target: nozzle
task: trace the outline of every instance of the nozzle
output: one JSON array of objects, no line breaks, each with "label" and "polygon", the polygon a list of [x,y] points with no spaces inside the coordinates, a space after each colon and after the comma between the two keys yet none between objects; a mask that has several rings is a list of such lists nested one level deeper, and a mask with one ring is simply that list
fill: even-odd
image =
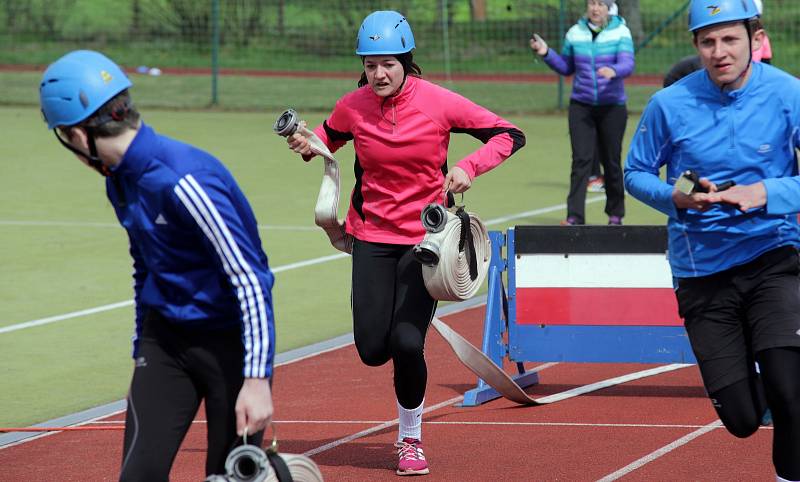
[{"label": "nozzle", "polygon": [[417,261],[426,266],[436,266],[440,259],[440,253],[438,245],[425,240],[424,240],[413,248],[413,254]]},{"label": "nozzle", "polygon": [[421,213],[421,220],[423,225],[427,232],[433,233],[437,233],[443,230],[447,223],[447,211],[441,204],[431,203],[425,207]]},{"label": "nozzle", "polygon": [[296,111],[289,109],[282,113],[273,125],[273,131],[277,134],[284,137],[290,136],[296,132],[299,125],[300,119]]}]

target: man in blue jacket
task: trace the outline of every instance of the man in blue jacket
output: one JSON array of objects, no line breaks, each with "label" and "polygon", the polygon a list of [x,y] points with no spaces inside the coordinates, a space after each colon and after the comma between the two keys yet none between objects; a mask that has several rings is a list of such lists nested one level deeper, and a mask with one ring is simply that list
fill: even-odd
[{"label": "man in blue jacket", "polygon": [[208,433],[207,474],[225,474],[224,461],[240,435],[248,434],[253,443],[260,443],[262,432],[273,413],[270,382],[274,352],[274,324],[271,291],[274,279],[261,244],[253,211],[230,172],[209,153],[158,134],[141,121],[128,92],[131,82],[115,63],[96,51],[72,51],[47,67],[40,85],[40,102],[46,123],[65,147],[105,177],[107,195],[119,220],[128,233],[134,268],[136,327],[133,342],[134,370],[128,398],[120,481],[166,481],[178,448],[204,400]]},{"label": "man in blue jacket", "polygon": [[[625,170],[625,186],[633,196],[668,215],[669,255],[678,303],[708,393],[723,423],[732,434],[744,438],[755,432],[768,404],[774,423],[773,460],[779,480],[800,480],[800,277],[798,212],[800,208],[800,178],[794,149],[800,144],[800,80],[771,66],[752,62],[752,50],[758,47],[763,32],[753,26],[758,14],[752,0],[691,0],[689,24],[703,68],[655,94],[645,110],[631,144]],[[659,178],[660,167],[664,166],[666,181]]]}]

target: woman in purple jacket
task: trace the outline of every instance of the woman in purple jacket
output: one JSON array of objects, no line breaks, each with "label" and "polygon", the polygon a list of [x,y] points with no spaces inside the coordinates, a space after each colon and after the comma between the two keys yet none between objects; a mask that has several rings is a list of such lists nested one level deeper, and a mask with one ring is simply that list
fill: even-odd
[{"label": "woman in purple jacket", "polygon": [[607,201],[605,209],[609,225],[621,225],[625,212],[621,157],[622,142],[627,122],[626,96],[622,79],[632,74],[635,64],[632,37],[622,18],[608,13],[616,0],[587,0],[587,12],[566,34],[561,54],[549,49],[547,43],[538,35],[534,33],[529,45],[553,71],[566,76],[574,74],[568,117],[572,151],[572,163],[569,194],[567,201],[567,218],[560,224],[565,225],[585,224],[586,187],[592,168],[592,163],[596,147],[603,166]]}]

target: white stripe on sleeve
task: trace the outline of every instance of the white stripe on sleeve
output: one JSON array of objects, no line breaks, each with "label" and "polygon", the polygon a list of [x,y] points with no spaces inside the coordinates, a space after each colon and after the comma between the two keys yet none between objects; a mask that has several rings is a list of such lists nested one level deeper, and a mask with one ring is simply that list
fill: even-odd
[{"label": "white stripe on sleeve", "polygon": [[175,186],[174,191],[211,242],[220,258],[224,269],[236,290],[243,316],[245,349],[245,377],[262,377],[266,375],[266,364],[268,353],[268,322],[261,284],[250,266],[244,258],[233,236],[213,203],[201,186],[191,175],[187,175]]}]

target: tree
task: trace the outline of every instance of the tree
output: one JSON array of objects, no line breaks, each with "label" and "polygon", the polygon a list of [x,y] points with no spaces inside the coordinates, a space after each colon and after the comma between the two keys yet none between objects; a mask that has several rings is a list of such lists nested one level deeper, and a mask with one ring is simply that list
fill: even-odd
[{"label": "tree", "polygon": [[31,17],[31,7],[30,2],[18,0],[1,0],[5,18],[5,26],[8,31],[12,31],[24,24],[23,19]]},{"label": "tree", "polygon": [[277,25],[276,25],[278,33],[282,36],[285,32],[285,0],[278,0],[277,5]]},{"label": "tree", "polygon": [[487,9],[486,0],[470,0],[469,4],[470,6],[470,15],[471,21],[479,21],[481,22],[487,20]]},{"label": "tree", "polygon": [[639,0],[617,0],[620,14],[626,21],[627,25],[631,32],[635,44],[639,44],[643,40],[645,36],[641,14],[640,4]]}]

